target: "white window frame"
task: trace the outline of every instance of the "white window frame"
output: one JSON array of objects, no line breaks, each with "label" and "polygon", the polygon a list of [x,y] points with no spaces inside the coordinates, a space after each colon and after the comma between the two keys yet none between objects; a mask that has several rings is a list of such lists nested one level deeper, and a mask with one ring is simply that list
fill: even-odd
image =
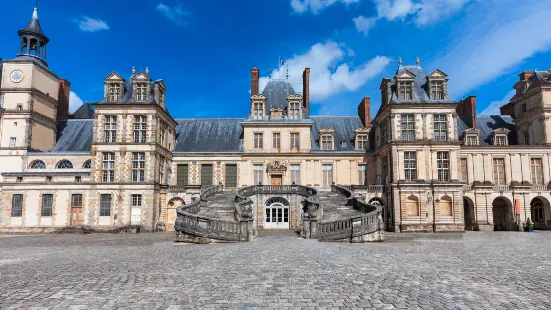
[{"label": "white window frame", "polygon": [[147,116],[145,115],[135,115],[134,118],[134,122],[133,137],[134,143],[145,143],[146,141],[147,127]]},{"label": "white window frame", "polygon": [[106,152],[106,153],[101,154],[103,155],[102,166],[102,181],[103,183],[107,183],[114,182],[115,159],[115,153]]},{"label": "white window frame", "polygon": [[131,181],[134,182],[144,182],[145,180],[145,164],[146,158],[145,152],[133,152],[132,155],[132,164]]},{"label": "white window frame", "polygon": [[415,118],[413,114],[403,114],[405,115],[401,115],[401,119],[402,141],[415,141]]},{"label": "white window frame", "polygon": [[438,151],[437,154],[437,175],[438,181],[445,182],[449,182],[450,180],[450,161],[449,152],[445,151]]},{"label": "white window frame", "polygon": [[105,115],[104,132],[104,142],[107,143],[115,143],[117,139],[117,116],[115,115]]}]

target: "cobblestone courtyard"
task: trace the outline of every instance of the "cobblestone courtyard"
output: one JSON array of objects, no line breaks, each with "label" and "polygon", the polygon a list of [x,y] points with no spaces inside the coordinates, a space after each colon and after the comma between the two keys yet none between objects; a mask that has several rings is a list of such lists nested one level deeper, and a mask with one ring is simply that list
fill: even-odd
[{"label": "cobblestone courtyard", "polygon": [[252,243],[204,245],[186,245],[172,243],[173,234],[112,235],[108,234],[76,235],[0,236],[0,309],[30,308],[35,309],[130,309],[233,308],[369,308],[392,309],[396,308],[419,309],[551,309],[551,232],[519,233],[469,233],[461,234],[391,235],[386,242],[365,244],[323,243],[313,240],[304,240],[292,235],[265,234]]}]

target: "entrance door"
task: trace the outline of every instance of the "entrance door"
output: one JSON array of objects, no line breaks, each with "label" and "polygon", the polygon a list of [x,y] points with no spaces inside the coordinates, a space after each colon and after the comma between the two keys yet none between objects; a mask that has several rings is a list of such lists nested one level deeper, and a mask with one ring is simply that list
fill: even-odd
[{"label": "entrance door", "polygon": [[79,225],[83,223],[83,214],[82,207],[72,207],[71,210],[71,226],[75,226]]},{"label": "entrance door", "polygon": [[265,216],[264,229],[289,229],[289,207],[284,205],[280,203],[276,203],[266,206],[265,212]]},{"label": "entrance door", "polygon": [[272,185],[282,185],[282,175],[272,175],[271,177]]},{"label": "entrance door", "polygon": [[142,213],[141,206],[132,206],[131,213],[131,225],[140,225],[141,223],[141,217]]}]

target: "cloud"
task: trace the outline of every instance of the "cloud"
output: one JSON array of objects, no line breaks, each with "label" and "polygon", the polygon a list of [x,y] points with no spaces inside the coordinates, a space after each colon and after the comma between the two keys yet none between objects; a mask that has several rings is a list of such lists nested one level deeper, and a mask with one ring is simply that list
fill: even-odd
[{"label": "cloud", "polygon": [[363,16],[357,16],[359,17],[353,19],[356,28],[358,32],[360,32],[367,36],[369,32],[373,27],[375,25],[376,19],[377,18],[366,18]]},{"label": "cloud", "polygon": [[103,30],[109,30],[110,28],[108,24],[104,21],[100,19],[91,18],[87,16],[81,16],[81,18],[76,18],[72,21],[76,22],[81,30],[87,32],[95,32]]},{"label": "cloud", "polygon": [[513,96],[514,96],[516,92],[514,89],[510,91],[501,99],[496,101],[491,102],[480,114],[491,115],[501,115],[500,110],[499,108],[508,103]]},{"label": "cloud", "polygon": [[83,101],[75,92],[71,91],[70,93],[69,102],[69,113],[74,113],[83,103]]},{"label": "cloud", "polygon": [[[313,103],[322,101],[331,96],[340,93],[350,91],[355,91],[382,72],[390,62],[390,58],[383,56],[377,56],[352,69],[344,60],[345,56],[350,57],[350,51],[346,46],[338,44],[332,41],[324,43],[318,43],[312,46],[306,53],[299,55],[294,55],[292,58],[285,60],[286,66],[272,71],[271,76],[275,78],[281,77],[285,77],[287,68],[289,70],[290,82],[298,93],[302,91],[302,73],[305,67],[311,67],[310,84],[310,98]],[[262,77],[260,80],[260,90],[262,90],[269,81],[269,77]]]},{"label": "cloud", "polygon": [[290,4],[293,11],[295,13],[301,14],[309,11],[313,14],[318,14],[322,10],[338,2],[342,3],[347,5],[355,3],[359,3],[360,0],[291,0]]},{"label": "cloud", "polygon": [[191,13],[180,4],[174,5],[176,6],[171,7],[160,2],[155,9],[162,14],[168,19],[180,26],[185,26],[189,21],[190,16],[191,18]]}]

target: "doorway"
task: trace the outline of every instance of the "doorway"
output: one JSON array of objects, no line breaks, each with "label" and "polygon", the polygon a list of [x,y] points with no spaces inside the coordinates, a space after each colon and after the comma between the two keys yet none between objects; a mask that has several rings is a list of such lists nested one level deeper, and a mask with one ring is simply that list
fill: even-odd
[{"label": "doorway", "polygon": [[271,185],[282,185],[282,175],[280,174],[278,175],[271,175]]},{"label": "doorway", "polygon": [[508,199],[504,197],[497,197],[493,202],[493,215],[494,231],[509,231],[513,230],[514,222],[513,214],[512,209],[512,205]]},{"label": "doorway", "polygon": [[79,225],[83,223],[83,212],[82,207],[72,207],[71,210],[71,226],[75,226]]},{"label": "doorway", "polygon": [[265,206],[264,229],[290,229],[290,215],[289,202],[285,199],[281,197],[274,197],[267,200]]}]

